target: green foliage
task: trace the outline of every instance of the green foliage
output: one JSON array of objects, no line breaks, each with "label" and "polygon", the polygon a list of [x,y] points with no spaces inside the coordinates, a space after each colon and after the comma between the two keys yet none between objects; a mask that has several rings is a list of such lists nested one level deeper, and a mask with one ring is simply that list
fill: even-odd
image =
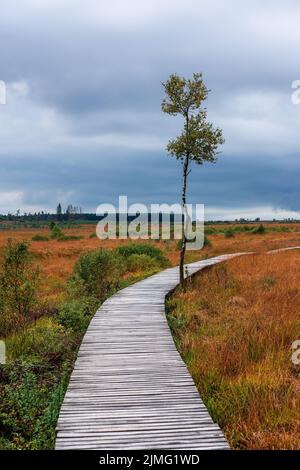
[{"label": "green foliage", "polygon": [[252,233],[255,234],[264,234],[266,230],[263,224],[260,224],[260,225],[252,230]]},{"label": "green foliage", "polygon": [[235,236],[235,232],[232,228],[228,228],[228,229],[224,231],[224,234],[226,238],[233,238]]},{"label": "green foliage", "polygon": [[204,238],[204,242],[203,246],[206,247],[211,247],[212,245],[212,244],[209,238],[205,235]]},{"label": "green foliage", "polygon": [[117,252],[106,250],[101,248],[99,249],[82,254],[74,266],[74,274],[71,280],[71,282],[82,294],[96,298],[100,301],[104,300],[114,289],[116,289],[119,283],[121,275],[124,272],[125,266],[121,256]]},{"label": "green foliage", "polygon": [[61,376],[58,382],[54,382],[54,386],[50,389],[48,397],[46,401],[46,407],[42,409],[42,413],[38,416],[34,426],[34,432],[33,445],[36,450],[50,449],[54,448],[56,436],[56,426],[61,405],[69,382],[70,370],[69,364],[67,361],[63,366]]},{"label": "green foliage", "polygon": [[25,367],[20,370],[18,367],[12,367],[8,374],[7,383],[1,390],[1,399],[0,418],[2,425],[2,429],[5,429],[5,435],[10,438],[15,449],[25,446],[28,449],[32,448],[32,442],[34,435],[34,425],[43,408],[47,406],[48,392],[46,384],[39,384],[37,376],[27,368]]},{"label": "green foliage", "polygon": [[146,255],[156,261],[160,267],[169,267],[169,262],[160,249],[149,244],[143,243],[133,243],[123,246],[119,246],[115,251],[127,260],[130,256],[134,254],[139,255]]},{"label": "green foliage", "polygon": [[214,163],[216,160],[216,153],[219,145],[223,144],[224,140],[220,129],[215,129],[211,123],[207,122],[207,111],[202,106],[208,95],[208,90],[203,81],[202,74],[198,73],[194,73],[192,79],[185,79],[175,74],[171,75],[167,82],[163,84],[166,96],[162,103],[162,111],[173,116],[180,114],[184,117],[185,121],[183,131],[177,138],[170,140],[167,149],[168,153],[178,159],[183,161],[187,158],[192,161],[202,165],[205,161]]},{"label": "green foliage", "polygon": [[41,369],[23,364],[13,363],[2,367],[1,373],[2,377],[2,386],[0,389],[0,418],[1,428],[0,433],[5,433],[5,437],[0,435],[0,449],[5,449],[9,450],[18,449],[49,449],[54,448],[55,438],[55,428],[60,408],[65,392],[69,378],[70,370],[69,363],[65,362],[61,368],[54,371],[45,368]]},{"label": "green foliage", "polygon": [[53,224],[51,230],[51,238],[54,239],[60,239],[64,237],[65,236],[63,232],[60,227],[56,224]]},{"label": "green foliage", "polygon": [[32,241],[48,241],[49,239],[49,237],[43,235],[37,234],[32,237]]},{"label": "green foliage", "polygon": [[[241,229],[241,231],[243,231],[247,232],[252,231],[252,227],[249,225],[244,225],[240,227]],[[238,226],[237,229],[239,228]]]},{"label": "green foliage", "polygon": [[82,298],[78,299],[72,299],[65,302],[61,304],[58,310],[57,318],[62,325],[67,328],[71,329],[75,332],[83,332],[85,331],[96,308],[95,303],[92,299],[86,298]]},{"label": "green foliage", "polygon": [[24,242],[13,242],[9,240],[5,248],[4,255],[3,270],[0,279],[0,287],[2,295],[1,303],[4,311],[10,312],[12,316],[18,315],[24,317],[28,315],[34,303],[36,295],[36,287],[38,276],[38,271],[33,266],[33,260],[28,248],[28,244]]},{"label": "green foliage", "polygon": [[205,230],[205,235],[210,235],[218,233],[218,231],[213,227],[206,227],[205,225],[204,232]]},{"label": "green foliage", "polygon": [[7,356],[9,360],[25,360],[27,363],[56,362],[61,359],[68,350],[71,338],[69,338],[67,332],[64,327],[51,318],[44,317],[38,320],[35,324],[8,337],[6,341]]},{"label": "green foliage", "polygon": [[144,271],[148,272],[152,271],[156,271],[159,269],[159,265],[158,261],[154,258],[148,255],[144,254],[133,254],[129,256],[127,260],[127,264],[129,271]]},{"label": "green foliage", "polygon": [[62,241],[70,241],[83,239],[83,236],[69,235],[63,235],[57,240]]},{"label": "green foliage", "polygon": [[5,336],[12,330],[15,325],[15,318],[13,318],[17,315],[12,315],[5,307],[5,293],[6,292],[1,289],[0,290],[0,339]]},{"label": "green foliage", "polygon": [[[162,111],[173,116],[181,115],[184,120],[183,129],[180,135],[175,138],[170,140],[167,146],[167,152],[181,162],[183,175],[182,184],[182,207],[186,208],[187,179],[191,170],[189,165],[193,162],[201,166],[204,162],[216,163],[218,147],[224,143],[224,139],[221,130],[213,127],[212,123],[207,121],[207,110],[203,107],[203,103],[206,99],[209,91],[203,81],[202,74],[198,73],[194,73],[192,79],[186,79],[175,74],[171,75],[166,83],[163,83],[165,94],[165,98],[162,102]],[[180,285],[183,287],[185,283],[184,272],[184,262],[186,247],[186,237],[183,233],[183,242],[180,251]]]},{"label": "green foliage", "polygon": [[83,236],[71,235],[65,235],[63,231],[60,227],[60,226],[54,223],[53,223],[51,227],[51,238],[56,240],[63,241],[67,241],[78,240],[83,239]]}]

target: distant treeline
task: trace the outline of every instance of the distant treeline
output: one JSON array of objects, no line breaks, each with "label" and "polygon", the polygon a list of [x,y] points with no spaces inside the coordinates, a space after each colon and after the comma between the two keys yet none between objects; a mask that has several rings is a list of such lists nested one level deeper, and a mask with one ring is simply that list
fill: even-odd
[{"label": "distant treeline", "polygon": [[[102,219],[108,214],[104,214],[98,215],[94,213],[72,212],[71,211],[55,213],[49,213],[41,211],[36,213],[12,214],[11,213],[3,215],[0,214],[0,223],[3,222],[30,223],[41,222],[48,223],[52,221],[59,222],[72,222],[76,224],[81,223],[94,223]],[[272,220],[261,220],[260,218],[248,219],[241,218],[233,221],[225,220],[211,220],[205,221],[205,225],[216,224],[230,224],[234,223],[239,224],[254,224],[259,222],[270,223],[299,223],[300,221],[296,219]],[[167,220],[168,214],[159,213],[153,215],[155,220],[159,219],[160,224],[164,219]],[[135,214],[127,214],[127,221],[129,222],[134,220],[138,216]],[[175,215],[170,213],[170,218],[171,224],[175,219]],[[118,223],[121,216],[117,213],[116,217]],[[151,215],[149,212],[148,217],[148,221],[151,222]],[[122,217],[124,220],[124,215]]]},{"label": "distant treeline", "polygon": [[[57,214],[51,213],[39,212],[39,213],[19,215],[14,214],[0,215],[0,224],[11,224],[27,226],[32,226],[39,225],[37,226],[47,225],[53,221],[60,223],[63,225],[74,225],[90,223],[96,223],[108,215],[107,214],[83,213],[61,213]],[[168,214],[159,213],[154,215],[154,219],[162,223],[163,220],[168,220]],[[138,215],[136,214],[127,214],[127,223],[129,223],[135,219]],[[124,214],[121,215],[117,212],[116,217],[117,224],[120,220],[121,217],[124,221]],[[171,223],[174,223],[175,219],[174,213],[169,215]],[[148,214],[148,221],[151,222],[151,214]],[[176,220],[178,222],[178,216]],[[126,221],[126,214],[125,219]]]},{"label": "distant treeline", "polygon": [[[0,230],[15,230],[25,228],[47,228],[50,224],[54,222],[58,224],[63,228],[68,228],[77,227],[84,224],[89,224],[94,225],[102,219],[107,216],[107,214],[83,213],[65,213],[57,214],[41,212],[40,213],[19,215],[12,214],[4,215],[0,215]],[[162,224],[163,220],[170,220],[170,224],[174,226],[175,218],[174,214],[170,214],[169,219],[168,219],[166,214],[155,214],[155,221],[159,220],[159,224]],[[139,215],[127,214],[127,222],[128,224],[135,219]],[[116,223],[119,224],[121,215],[116,213]],[[151,215],[148,213],[148,222],[151,223]],[[122,221],[126,222],[126,214],[124,219],[124,214],[122,214]],[[178,223],[178,218],[176,218],[176,223]]]}]

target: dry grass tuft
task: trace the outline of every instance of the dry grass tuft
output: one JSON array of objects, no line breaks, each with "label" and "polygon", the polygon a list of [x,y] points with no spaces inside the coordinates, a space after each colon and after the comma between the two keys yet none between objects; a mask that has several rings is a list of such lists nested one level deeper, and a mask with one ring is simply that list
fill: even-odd
[{"label": "dry grass tuft", "polygon": [[296,449],[300,447],[300,366],[293,365],[291,359],[291,343],[300,337],[300,250],[282,253],[253,255],[237,258],[202,273],[194,279],[186,293],[178,291],[169,301],[169,319],[180,351],[186,362],[204,401],[213,417],[224,430],[231,447],[247,449]]}]

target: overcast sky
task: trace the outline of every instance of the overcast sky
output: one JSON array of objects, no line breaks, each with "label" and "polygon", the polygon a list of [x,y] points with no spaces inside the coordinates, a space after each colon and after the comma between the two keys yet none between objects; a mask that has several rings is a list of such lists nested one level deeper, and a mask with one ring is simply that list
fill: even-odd
[{"label": "overcast sky", "polygon": [[2,0],[0,8],[0,79],[7,84],[7,105],[0,105],[0,163],[1,167],[0,212],[17,211],[54,210],[58,202],[83,206],[83,210],[95,211],[98,204],[116,202],[119,195],[128,195],[130,202],[176,203],[180,198],[181,170],[179,163],[166,155],[165,149],[168,139],[176,135],[181,125],[180,119],[161,114],[160,106],[162,95],[161,83],[172,73],[188,76],[197,71],[202,72],[207,86],[212,90],[207,103],[209,119],[223,130],[226,141],[217,164],[193,168],[189,183],[189,202],[205,203],[207,218],[266,217],[300,217],[300,105],[291,104],[292,81],[300,78],[299,56],[300,46],[300,2],[296,0],[150,0]]}]

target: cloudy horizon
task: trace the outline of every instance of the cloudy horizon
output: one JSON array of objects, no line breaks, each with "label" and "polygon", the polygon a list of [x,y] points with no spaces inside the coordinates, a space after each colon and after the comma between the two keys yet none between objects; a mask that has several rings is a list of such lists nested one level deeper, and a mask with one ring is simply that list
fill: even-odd
[{"label": "cloudy horizon", "polygon": [[165,148],[169,139],[177,134],[182,123],[179,119],[162,114],[160,106],[163,95],[162,83],[172,72],[187,77],[194,72],[202,72],[206,84],[211,91],[207,101],[208,117],[217,126],[222,128],[226,141],[216,165],[194,166],[189,179],[188,202],[205,204],[207,219],[263,218],[300,218],[299,160],[300,106],[292,103],[292,82],[300,78],[300,72],[297,59],[300,45],[300,4],[295,0],[236,1],[156,0],[149,2],[112,0],[108,2],[89,0],[84,4],[78,0],[4,0],[1,5],[0,28],[0,79],[6,83],[6,105],[0,105],[0,161],[2,172],[0,195],[0,213],[15,212],[55,211],[57,204],[81,206],[83,210],[95,212],[98,205],[104,203],[116,203],[119,195],[127,195],[130,203],[175,203],[180,201],[181,168],[177,161],[167,156]]}]

